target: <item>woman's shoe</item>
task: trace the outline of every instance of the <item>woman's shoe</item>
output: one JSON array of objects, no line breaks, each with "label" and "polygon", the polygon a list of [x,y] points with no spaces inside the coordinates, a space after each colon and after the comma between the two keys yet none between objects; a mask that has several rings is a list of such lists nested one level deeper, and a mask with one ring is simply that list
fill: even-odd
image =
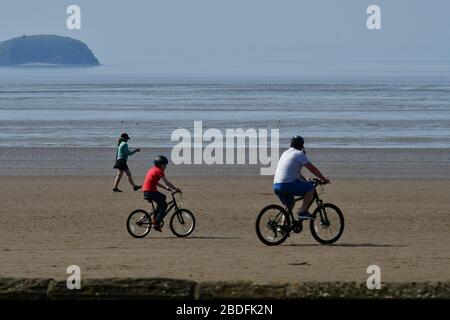
[{"label": "woman's shoe", "polygon": [[121,190],[117,188],[113,188],[113,192],[123,192]]},{"label": "woman's shoe", "polygon": [[136,191],[140,189],[141,189],[142,186],[137,186],[136,184],[133,188],[134,191]]}]

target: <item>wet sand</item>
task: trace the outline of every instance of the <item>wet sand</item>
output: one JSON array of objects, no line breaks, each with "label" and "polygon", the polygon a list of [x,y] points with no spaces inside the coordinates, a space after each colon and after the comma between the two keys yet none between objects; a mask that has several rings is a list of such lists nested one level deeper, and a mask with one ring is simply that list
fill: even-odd
[{"label": "wet sand", "polygon": [[[363,281],[367,280],[366,268],[373,263],[381,267],[382,281],[405,281],[448,280],[450,276],[450,202],[447,191],[450,187],[448,151],[398,151],[397,161],[391,161],[392,152],[385,152],[327,151],[311,150],[311,158],[331,176],[333,183],[325,188],[323,200],[337,204],[344,211],[346,226],[343,236],[335,245],[325,246],[317,244],[306,227],[300,235],[294,234],[281,246],[267,248],[257,239],[254,229],[256,215],[265,205],[278,202],[271,190],[271,177],[258,176],[258,168],[243,167],[213,168],[208,171],[193,166],[173,167],[167,173],[184,191],[184,206],[195,213],[198,225],[191,237],[184,239],[174,237],[166,227],[160,235],[153,231],[144,239],[134,239],[127,234],[125,222],[128,215],[133,209],[147,206],[140,193],[131,191],[127,181],[122,182],[123,194],[113,194],[111,190],[114,172],[104,150],[98,162],[93,161],[89,152],[82,152],[78,149],[56,150],[8,150],[2,149],[0,156],[2,160],[1,177],[0,276],[66,278],[66,267],[73,264],[80,265],[84,278],[133,277],[163,277],[193,279],[199,281],[209,280],[298,281]],[[137,181],[141,180],[145,172],[144,156],[138,155],[130,162]],[[107,164],[108,168],[94,169]],[[387,155],[387,161],[378,161]],[[84,161],[76,157],[84,155]],[[342,157],[348,157],[348,161],[342,161]]]},{"label": "wet sand", "polygon": [[[426,179],[450,179],[450,149],[378,149],[308,149],[307,154],[310,160],[333,178],[369,178]],[[0,176],[106,176],[110,177],[116,173],[113,168],[115,153],[115,148],[0,148]],[[207,177],[233,176],[240,177],[251,177],[260,176],[260,165],[191,165],[171,166],[171,174],[176,176]],[[136,176],[144,176],[154,156],[160,154],[170,157],[172,149],[151,149],[143,148],[142,152],[130,157],[129,166]],[[136,146],[130,145],[131,150]]]}]

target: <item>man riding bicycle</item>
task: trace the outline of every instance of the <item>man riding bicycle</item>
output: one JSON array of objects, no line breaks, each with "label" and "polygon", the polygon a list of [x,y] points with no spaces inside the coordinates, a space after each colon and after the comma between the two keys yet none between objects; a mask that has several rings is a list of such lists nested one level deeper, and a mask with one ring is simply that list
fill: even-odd
[{"label": "man riding bicycle", "polygon": [[288,209],[294,205],[294,196],[302,196],[304,197],[301,209],[298,216],[300,220],[314,219],[314,217],[307,211],[314,195],[314,185],[306,180],[309,180],[301,174],[302,167],[305,167],[312,173],[325,183],[329,183],[331,181],[323,175],[319,169],[312,164],[306,156],[304,145],[304,139],[300,136],[294,136],[291,140],[290,148],[282,154],[278,163],[273,182],[273,190],[280,200]]}]

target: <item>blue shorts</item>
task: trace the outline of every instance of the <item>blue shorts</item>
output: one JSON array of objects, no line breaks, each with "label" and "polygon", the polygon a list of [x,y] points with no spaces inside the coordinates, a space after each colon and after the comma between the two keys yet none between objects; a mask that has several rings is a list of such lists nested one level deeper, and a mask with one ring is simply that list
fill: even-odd
[{"label": "blue shorts", "polygon": [[295,181],[287,183],[277,183],[273,184],[273,189],[275,193],[279,198],[284,205],[291,206],[294,200],[294,196],[304,196],[308,192],[314,189],[314,185],[306,181],[299,180],[295,180]]}]

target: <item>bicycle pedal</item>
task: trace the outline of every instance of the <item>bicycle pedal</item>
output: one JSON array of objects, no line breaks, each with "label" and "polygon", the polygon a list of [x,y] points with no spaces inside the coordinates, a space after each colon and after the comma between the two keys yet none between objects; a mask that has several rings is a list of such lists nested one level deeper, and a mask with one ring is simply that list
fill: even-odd
[{"label": "bicycle pedal", "polygon": [[303,227],[303,226],[302,222],[296,221],[294,221],[292,227],[292,231],[298,234],[299,233],[302,231]]}]

